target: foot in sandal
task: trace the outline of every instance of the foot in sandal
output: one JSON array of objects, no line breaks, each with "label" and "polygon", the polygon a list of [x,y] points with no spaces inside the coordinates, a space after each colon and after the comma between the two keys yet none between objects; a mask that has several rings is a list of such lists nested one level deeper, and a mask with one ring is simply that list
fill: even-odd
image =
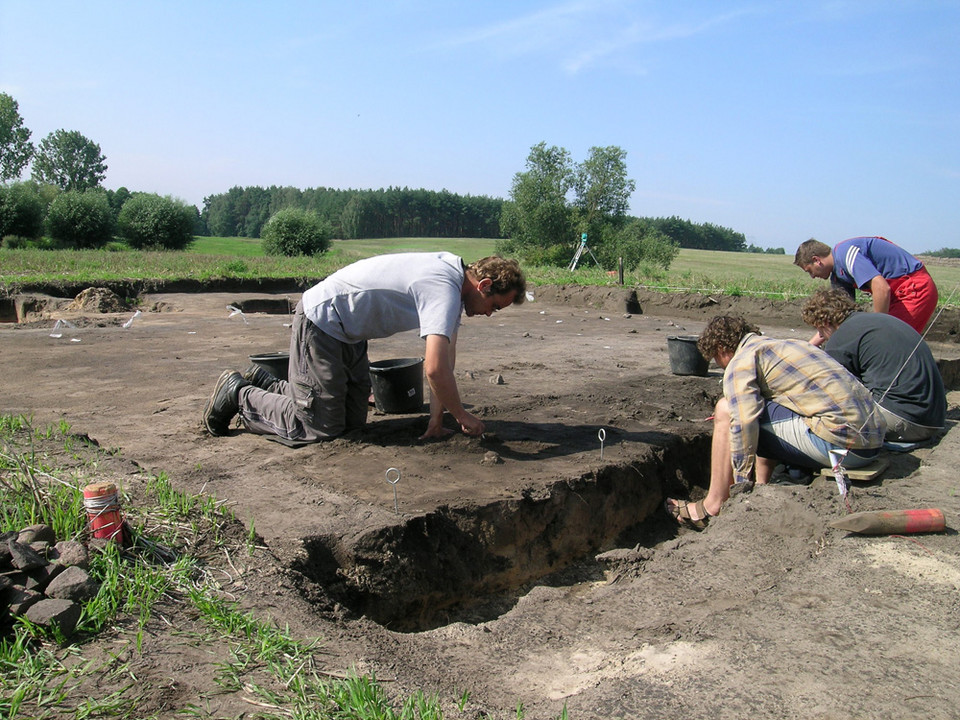
[{"label": "foot in sandal", "polygon": [[667,512],[680,524],[699,531],[707,527],[710,518],[715,516],[708,512],[702,499],[696,503],[680,500],[667,498],[664,506]]}]

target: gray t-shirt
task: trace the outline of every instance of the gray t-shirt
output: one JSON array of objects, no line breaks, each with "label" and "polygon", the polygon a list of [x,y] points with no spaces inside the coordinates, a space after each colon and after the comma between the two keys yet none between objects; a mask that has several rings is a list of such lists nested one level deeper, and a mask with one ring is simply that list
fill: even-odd
[{"label": "gray t-shirt", "polygon": [[339,270],[303,293],[302,300],[304,315],[325,333],[343,342],[352,343],[389,336],[399,332],[419,328],[421,337],[439,334],[451,339],[458,327],[463,307],[461,297],[464,278],[464,267],[460,257],[446,252],[381,255],[359,261]]},{"label": "gray t-shirt", "polygon": [[914,329],[899,319],[885,313],[855,312],[848,317],[823,345],[823,349],[862,381],[880,405],[896,415],[919,425],[938,428],[944,426],[946,411],[945,391],[940,373],[930,349]]}]

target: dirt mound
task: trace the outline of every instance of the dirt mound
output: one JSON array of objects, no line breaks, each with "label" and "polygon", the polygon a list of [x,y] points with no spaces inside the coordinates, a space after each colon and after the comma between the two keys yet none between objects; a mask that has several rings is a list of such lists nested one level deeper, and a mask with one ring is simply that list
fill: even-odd
[{"label": "dirt mound", "polygon": [[66,311],[73,312],[114,313],[127,310],[127,305],[118,295],[108,288],[98,287],[91,287],[84,290],[75,297],[74,301],[66,307]]}]

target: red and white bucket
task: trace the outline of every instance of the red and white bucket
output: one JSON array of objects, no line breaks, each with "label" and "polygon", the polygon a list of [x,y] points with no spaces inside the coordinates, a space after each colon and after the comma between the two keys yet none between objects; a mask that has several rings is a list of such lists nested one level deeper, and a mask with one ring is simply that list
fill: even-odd
[{"label": "red and white bucket", "polygon": [[124,524],[119,505],[119,499],[116,484],[108,482],[101,482],[88,485],[84,488],[84,505],[86,510],[89,529],[93,538],[111,540],[124,544]]}]

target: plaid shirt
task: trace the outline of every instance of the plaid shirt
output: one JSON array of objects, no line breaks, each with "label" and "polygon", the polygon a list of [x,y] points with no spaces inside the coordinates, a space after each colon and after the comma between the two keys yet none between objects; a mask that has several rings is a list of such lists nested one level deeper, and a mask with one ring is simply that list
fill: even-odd
[{"label": "plaid shirt", "polygon": [[744,337],[724,372],[723,389],[731,410],[730,442],[735,482],[749,480],[755,464],[759,430],[759,418],[767,401],[772,400],[802,416],[813,433],[831,444],[850,449],[873,449],[881,446],[886,425],[869,391],[851,374],[822,350],[805,341],[769,339],[752,333]]}]

